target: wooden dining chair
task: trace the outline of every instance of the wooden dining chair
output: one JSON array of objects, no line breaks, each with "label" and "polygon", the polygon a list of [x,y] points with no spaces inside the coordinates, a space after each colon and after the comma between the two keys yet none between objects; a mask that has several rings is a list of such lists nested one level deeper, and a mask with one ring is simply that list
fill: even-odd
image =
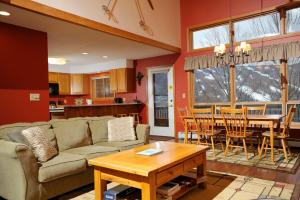
[{"label": "wooden dining chair", "polygon": [[220,144],[223,151],[224,151],[224,149],[220,135],[221,131],[215,129],[214,111],[214,107],[212,105],[210,108],[192,109],[192,114],[194,121],[196,125],[197,133],[197,144],[211,146],[213,151],[214,157],[215,155],[215,145],[217,144],[215,140],[219,140],[219,144]]},{"label": "wooden dining chair", "polygon": [[[289,137],[289,133],[290,125],[294,117],[296,110],[296,109],[295,105],[291,105],[291,106],[289,109],[287,116],[286,116],[284,121],[282,131],[280,127],[279,130],[280,131],[274,132],[274,140],[280,140],[280,142],[282,147],[283,148],[278,150],[282,150],[284,153],[285,160],[287,161],[288,159],[287,150],[290,157],[291,153],[289,146],[288,148],[287,139]],[[264,156],[266,156],[266,152],[271,149],[269,146],[271,141],[270,140],[270,131],[267,131],[262,134],[263,136],[263,140],[260,153],[259,154],[260,159],[263,151],[264,151]]]},{"label": "wooden dining chair", "polygon": [[262,105],[261,105],[245,106],[244,105],[241,107],[246,107],[247,109],[247,114],[250,115],[265,115],[266,109],[266,104]]},{"label": "wooden dining chair", "polygon": [[[260,148],[262,143],[262,132],[263,126],[261,125],[253,125],[249,127],[249,124],[248,127],[248,132],[253,132],[253,139],[255,139],[257,144],[257,148],[258,152],[260,152]],[[265,115],[266,111],[266,104],[262,105],[258,105],[244,106],[244,105],[241,107],[246,107],[247,111],[247,115]]]},{"label": "wooden dining chair", "polygon": [[[248,161],[248,152],[247,150],[246,139],[250,137],[251,141],[252,132],[247,132],[248,121],[247,118],[247,108],[236,109],[234,108],[221,108],[221,113],[226,130],[226,143],[225,156],[226,158],[229,148],[231,149],[232,147],[239,148],[243,148],[245,153],[246,158]],[[243,144],[243,146],[239,146],[239,140],[242,140]],[[234,141],[236,138],[237,142],[235,146]]]},{"label": "wooden dining chair", "polygon": [[186,124],[185,121],[184,117],[188,116],[192,116],[191,115],[187,107],[178,107],[177,109],[179,116],[180,119],[183,125],[184,126],[188,126],[184,128],[186,129],[184,130],[188,130],[188,135],[190,132],[190,136],[189,138],[190,142],[192,142],[192,138],[193,134],[194,133],[196,132],[195,123],[194,125],[194,120],[192,119],[188,120]]}]

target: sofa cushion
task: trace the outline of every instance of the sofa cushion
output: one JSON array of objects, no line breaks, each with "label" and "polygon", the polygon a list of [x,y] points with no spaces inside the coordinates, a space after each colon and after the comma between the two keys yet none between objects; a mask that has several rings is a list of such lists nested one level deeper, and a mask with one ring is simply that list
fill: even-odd
[{"label": "sofa cushion", "polygon": [[39,182],[46,182],[67,176],[77,174],[86,170],[87,167],[85,158],[83,156],[72,154],[61,152],[59,155],[48,161],[43,163],[39,170],[38,178]]},{"label": "sofa cushion", "polygon": [[119,152],[119,149],[115,147],[101,146],[93,146],[89,145],[91,146],[86,146],[82,147],[74,148],[64,151],[65,152],[67,153],[80,155],[84,157],[87,161],[90,159],[94,158],[108,154],[116,152]]},{"label": "sofa cushion", "polygon": [[95,117],[88,120],[90,121],[88,121],[91,133],[93,144],[98,143],[96,142],[101,142],[109,140],[108,139],[108,129],[107,125],[108,121],[115,118],[116,117],[110,116],[105,116],[101,117]]},{"label": "sofa cushion", "polygon": [[57,140],[57,144],[60,152],[68,149],[73,148],[89,145],[91,144],[91,140],[87,122],[88,121],[83,118],[75,118],[71,119],[51,120],[50,123],[52,124],[53,130]]},{"label": "sofa cushion", "polygon": [[[51,134],[50,123],[46,122],[35,122],[33,123],[16,123],[4,125],[0,126],[0,139],[10,140],[10,137],[9,139],[8,134],[13,132],[17,132],[21,134],[21,131],[28,128],[33,127],[39,127],[44,129],[50,132],[48,133]],[[50,137],[52,137],[51,135]]]},{"label": "sofa cushion", "polygon": [[144,142],[141,140],[132,140],[134,141],[130,141],[114,142],[100,142],[93,145],[94,146],[104,146],[115,147],[119,149],[121,151],[133,148],[135,147],[144,145]]},{"label": "sofa cushion", "polygon": [[35,155],[39,162],[45,162],[52,158],[58,154],[58,152],[55,146],[52,145],[50,140],[47,137],[44,131],[39,127],[32,127],[22,131],[22,135],[26,138],[32,148]]},{"label": "sofa cushion", "polygon": [[110,142],[115,141],[119,141],[136,140],[136,138],[134,126],[134,118],[132,117],[121,117],[123,118],[119,118],[113,119],[108,121],[108,141]]}]

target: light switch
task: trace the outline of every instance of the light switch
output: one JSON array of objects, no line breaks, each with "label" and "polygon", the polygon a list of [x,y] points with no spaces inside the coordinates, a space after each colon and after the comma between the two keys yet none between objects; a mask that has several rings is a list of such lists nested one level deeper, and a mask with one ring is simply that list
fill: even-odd
[{"label": "light switch", "polygon": [[184,93],[182,93],[182,98],[185,99],[186,98],[186,94]]},{"label": "light switch", "polygon": [[40,101],[40,94],[38,93],[30,93],[30,101]]}]

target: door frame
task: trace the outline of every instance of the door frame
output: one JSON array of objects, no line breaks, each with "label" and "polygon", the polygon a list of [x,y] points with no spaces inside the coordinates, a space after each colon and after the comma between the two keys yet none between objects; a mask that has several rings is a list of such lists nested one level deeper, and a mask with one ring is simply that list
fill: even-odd
[{"label": "door frame", "polygon": [[148,123],[150,126],[150,119],[149,102],[149,78],[151,78],[151,71],[156,71],[167,70],[171,68],[172,68],[172,74],[171,74],[173,81],[173,93],[172,97],[173,101],[173,106],[172,110],[173,114],[173,120],[169,119],[169,123],[173,123],[173,130],[170,130],[174,133],[171,133],[172,135],[166,137],[176,137],[176,121],[175,104],[175,91],[176,93],[175,86],[175,69],[173,64],[170,65],[160,65],[152,67],[147,67],[147,85],[146,89],[147,99],[147,113]]}]

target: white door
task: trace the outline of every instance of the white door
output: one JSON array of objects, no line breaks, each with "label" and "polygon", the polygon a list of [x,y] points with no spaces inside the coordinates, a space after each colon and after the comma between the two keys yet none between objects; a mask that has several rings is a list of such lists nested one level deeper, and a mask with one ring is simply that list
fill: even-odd
[{"label": "white door", "polygon": [[148,110],[150,129],[150,135],[167,136],[174,137],[174,111],[173,92],[174,94],[173,87],[173,67],[160,67],[158,68],[152,68],[148,69]]}]

